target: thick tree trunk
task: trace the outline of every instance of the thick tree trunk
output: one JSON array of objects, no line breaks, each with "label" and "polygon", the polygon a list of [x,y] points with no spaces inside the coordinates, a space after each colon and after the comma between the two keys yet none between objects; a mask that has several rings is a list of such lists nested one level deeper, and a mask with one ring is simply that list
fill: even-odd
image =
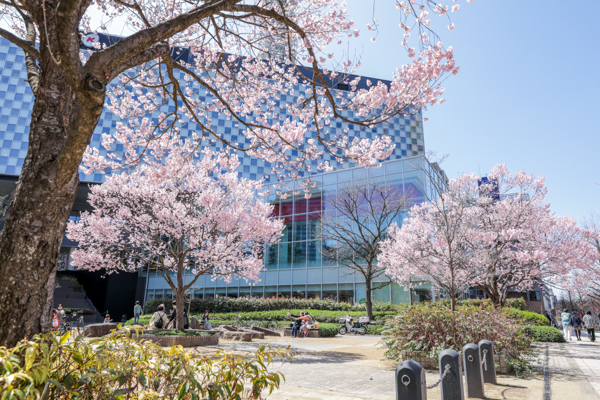
[{"label": "thick tree trunk", "polygon": [[366,300],[365,304],[367,315],[369,319],[369,321],[373,321],[372,300],[372,283],[370,278],[366,278]]},{"label": "thick tree trunk", "polygon": [[54,292],[56,268],[63,234],[79,185],[78,170],[83,154],[101,114],[104,100],[104,89],[93,92],[75,92],[69,84],[63,70],[51,61],[40,65],[40,79],[32,114],[28,153],[24,163],[15,194],[7,213],[4,228],[0,236],[0,325],[0,345],[11,347],[21,339],[40,333],[49,320]]}]

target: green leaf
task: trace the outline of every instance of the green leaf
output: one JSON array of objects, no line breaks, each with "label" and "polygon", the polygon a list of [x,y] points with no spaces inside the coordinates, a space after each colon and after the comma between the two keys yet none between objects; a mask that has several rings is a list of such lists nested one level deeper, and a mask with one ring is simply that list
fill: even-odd
[{"label": "green leaf", "polygon": [[189,382],[187,381],[185,381],[183,385],[181,387],[179,391],[178,399],[180,400],[181,399],[186,395],[189,390]]},{"label": "green leaf", "polygon": [[28,371],[31,369],[35,360],[36,352],[36,348],[32,346],[27,348],[25,356],[25,370]]},{"label": "green leaf", "polygon": [[142,385],[142,386],[147,387],[147,381],[146,377],[142,371],[139,371],[137,377],[138,375],[138,379]]}]

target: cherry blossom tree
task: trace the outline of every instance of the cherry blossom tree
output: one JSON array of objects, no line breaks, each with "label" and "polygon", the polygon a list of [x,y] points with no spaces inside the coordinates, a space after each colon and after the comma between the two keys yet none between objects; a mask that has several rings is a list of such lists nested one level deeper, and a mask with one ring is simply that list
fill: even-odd
[{"label": "cherry blossom tree", "polygon": [[467,243],[470,256],[469,267],[472,272],[471,285],[478,287],[496,304],[503,306],[509,290],[522,291],[527,290],[537,281],[554,278],[566,274],[570,271],[580,269],[588,270],[594,262],[594,250],[584,230],[580,229],[576,221],[568,216],[562,217],[555,216],[550,209],[550,205],[544,202],[547,192],[544,182],[544,177],[537,178],[522,171],[512,174],[504,164],[497,164],[488,176],[488,182],[480,185],[480,194],[476,200],[470,220],[471,229],[473,233]]},{"label": "cherry blossom tree", "polygon": [[[80,245],[72,254],[72,264],[80,269],[105,270],[109,274],[116,271],[135,271],[142,267],[156,268],[173,290],[177,304],[184,305],[184,295],[201,275],[210,274],[230,282],[235,275],[256,282],[263,267],[262,252],[263,246],[279,242],[284,223],[271,217],[273,206],[255,197],[254,190],[258,182],[239,179],[234,171],[222,172],[222,168],[235,168],[239,165],[235,156],[227,158],[220,154],[205,152],[201,161],[192,164],[186,155],[172,151],[162,165],[144,165],[129,174],[114,175],[101,185],[90,188],[89,201],[94,211],[82,213],[81,220],[68,223],[67,236]],[[180,311],[177,315],[177,327],[183,327],[184,314]],[[184,281],[184,271],[191,271],[192,279]]]},{"label": "cherry blossom tree", "polygon": [[[0,35],[23,50],[29,84],[34,95],[28,152],[0,237],[0,320],[0,343],[10,346],[50,326],[51,308],[60,243],[79,185],[78,171],[85,153],[86,171],[139,163],[145,155],[165,152],[184,124],[198,125],[196,138],[207,138],[223,147],[270,161],[276,170],[293,175],[326,152],[367,166],[387,157],[393,147],[390,137],[349,140],[345,133],[333,131],[336,119],[368,128],[400,115],[417,112],[442,100],[442,80],[458,71],[451,47],[444,47],[432,29],[438,20],[452,29],[448,14],[459,9],[459,4],[439,4],[431,0],[417,0],[390,2],[399,14],[402,45],[410,62],[398,68],[388,85],[347,75],[356,72],[359,63],[330,50],[343,39],[358,36],[361,31],[347,18],[345,2],[333,0],[290,1],[276,0],[94,0],[0,0]],[[79,46],[82,33],[107,29],[111,20],[129,35],[94,52],[82,53]],[[114,137],[103,138],[108,156],[87,147],[104,108],[123,118]],[[236,122],[243,131],[244,140],[233,142],[225,139],[210,125],[215,112]],[[292,93],[298,87],[301,93],[296,103],[286,103],[291,117],[281,117],[274,107],[279,96]],[[147,114],[159,108],[165,111],[156,125]],[[336,59],[340,72],[326,68]],[[337,83],[347,83],[349,91],[339,90]],[[185,61],[180,55],[184,50],[192,55]],[[377,30],[376,19],[366,30]],[[123,152],[116,152],[118,142],[123,145]],[[318,168],[330,168],[323,161]]]},{"label": "cherry blossom tree", "polygon": [[378,260],[386,269],[386,273],[410,289],[410,285],[416,278],[428,281],[447,294],[451,302],[451,310],[455,310],[457,297],[466,290],[472,277],[468,266],[469,260],[467,243],[471,233],[469,222],[474,199],[476,195],[478,178],[471,173],[450,181],[447,188],[438,184],[433,192],[440,195],[436,198],[413,206],[410,211],[410,216],[403,221],[401,226],[394,225],[389,233],[389,239],[382,244],[382,252]]}]

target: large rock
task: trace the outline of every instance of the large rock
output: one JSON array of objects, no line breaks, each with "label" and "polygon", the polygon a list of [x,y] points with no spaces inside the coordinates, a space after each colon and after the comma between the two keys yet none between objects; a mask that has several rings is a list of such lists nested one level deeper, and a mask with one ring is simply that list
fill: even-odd
[{"label": "large rock", "polygon": [[255,339],[264,339],[265,334],[256,330],[253,329],[255,328],[244,328],[239,331],[243,332],[247,332],[252,334],[252,338]]},{"label": "large rock", "polygon": [[88,325],[84,327],[84,336],[89,337],[99,337],[104,336],[110,334],[111,330],[116,330],[118,325],[119,324],[113,323],[101,323],[95,324]]},{"label": "large rock", "polygon": [[240,341],[249,342],[252,340],[252,333],[250,332],[243,332],[221,331],[221,336],[223,339],[236,340]]},{"label": "large rock", "polygon": [[[263,332],[265,336],[275,336],[280,337],[281,335],[281,333],[279,332],[264,328],[255,326],[254,325],[251,329],[256,331]],[[290,327],[290,331],[291,333],[291,329]]]},{"label": "large rock", "polygon": [[184,347],[191,347],[202,346],[219,345],[219,333],[196,336],[178,335],[155,335],[151,333],[153,331],[145,331],[143,335],[136,336],[132,335],[135,340],[150,340],[163,347],[171,347],[176,345],[180,345]]}]

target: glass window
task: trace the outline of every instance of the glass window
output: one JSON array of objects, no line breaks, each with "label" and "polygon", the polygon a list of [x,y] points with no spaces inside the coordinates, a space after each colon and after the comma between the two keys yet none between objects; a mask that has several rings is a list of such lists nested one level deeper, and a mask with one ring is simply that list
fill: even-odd
[{"label": "glass window", "polygon": [[368,174],[368,172],[366,168],[358,168],[360,169],[356,169],[352,170],[352,179],[355,180],[359,179],[363,179],[367,178]]},{"label": "glass window", "polygon": [[383,169],[385,169],[385,173],[388,174],[392,174],[402,172],[402,162],[400,161],[401,162],[386,163]]},{"label": "glass window", "polygon": [[307,298],[310,299],[320,299],[321,297],[321,285],[307,285]]},{"label": "glass window", "polygon": [[194,289],[193,296],[194,298],[203,299],[203,289],[196,289],[195,291]]},{"label": "glass window", "polygon": [[265,251],[265,265],[266,269],[277,269],[278,259],[278,246],[279,245],[276,244],[268,246],[267,247]]},{"label": "glass window", "polygon": [[164,292],[164,297],[162,298],[168,299],[172,299],[173,297],[172,289],[166,289]]},{"label": "glass window", "polygon": [[215,289],[211,288],[205,288],[204,293],[204,299],[214,299],[215,297]]},{"label": "glass window", "polygon": [[325,299],[329,299],[335,301],[337,301],[337,285],[335,284],[329,284],[327,285],[322,285],[322,298]]},{"label": "glass window", "polygon": [[238,296],[238,287],[228,287],[227,290],[227,297],[230,298],[237,298]]},{"label": "glass window", "polygon": [[292,297],[294,298],[301,299],[305,299],[306,297],[306,289],[305,285],[293,285],[292,288]]},{"label": "glass window", "polygon": [[332,209],[332,202],[334,199],[336,195],[336,186],[334,185],[329,185],[331,186],[327,186],[323,187],[323,202],[322,206],[323,210],[328,210]]},{"label": "glass window", "polygon": [[383,176],[385,171],[385,170],[382,165],[379,168],[371,167],[368,169],[368,173],[370,177],[376,177]]},{"label": "glass window", "polygon": [[339,300],[340,302],[344,302],[353,303],[354,301],[354,285],[350,283],[347,283],[343,284],[339,284],[338,286]]},{"label": "glass window", "polygon": [[292,243],[283,243],[279,245],[279,269],[287,269],[291,268],[292,258],[292,253],[293,247]]},{"label": "glass window", "polygon": [[404,183],[406,195],[411,198],[421,198],[425,196],[425,189],[423,175],[422,171],[411,171],[404,174]]},{"label": "glass window", "polygon": [[317,239],[321,233],[320,231],[321,223],[321,213],[314,213],[312,214],[308,214],[307,229],[307,239],[311,240],[312,239]]},{"label": "glass window", "polygon": [[321,191],[319,190],[318,194],[313,194],[308,200],[307,212],[317,212],[322,210],[322,202]]},{"label": "glass window", "polygon": [[307,215],[300,215],[294,217],[294,236],[293,240],[296,241],[302,241],[307,239],[307,225],[306,221],[307,219]]},{"label": "glass window", "polygon": [[154,298],[154,290],[148,290],[146,294],[146,301],[153,300]]},{"label": "glass window", "polygon": [[332,173],[323,175],[322,176],[323,185],[334,184],[338,183],[337,182],[337,174],[335,173]]},{"label": "glass window", "polygon": [[289,298],[290,298],[291,292],[291,286],[286,286],[288,285],[282,286],[280,285],[278,288],[278,297]]},{"label": "glass window", "polygon": [[337,173],[338,177],[338,182],[348,182],[352,180],[352,171],[341,171]]},{"label": "glass window", "polygon": [[311,241],[307,243],[307,267],[311,268],[312,267],[321,267],[321,241]]},{"label": "glass window", "polygon": [[251,297],[254,298],[263,298],[264,293],[264,286],[252,286],[251,289]]},{"label": "glass window", "polygon": [[242,297],[249,298],[251,293],[251,287],[249,286],[245,287],[240,287],[239,290],[239,297],[242,298]]},{"label": "glass window", "polygon": [[307,212],[307,201],[304,197],[304,194],[303,194],[296,196],[294,199],[294,213],[297,214],[303,214]]},{"label": "glass window", "polygon": [[282,235],[281,241],[284,242],[292,241],[293,233],[293,226],[292,219],[291,217],[287,217],[283,219],[284,224],[284,228],[282,232],[283,236]]},{"label": "glass window", "polygon": [[306,242],[296,242],[293,244],[294,248],[294,256],[293,267],[296,268],[306,268]]},{"label": "glass window", "polygon": [[[373,300],[379,302],[390,302],[390,289],[389,285],[382,288],[378,289],[372,291]],[[376,282],[375,285],[377,285]]]},{"label": "glass window", "polygon": [[281,202],[281,214],[282,216],[291,215],[293,214],[293,200],[287,200]]},{"label": "glass window", "polygon": [[277,286],[265,286],[264,289],[264,298],[272,298],[277,296]]},{"label": "glass window", "polygon": [[392,299],[392,303],[395,304],[409,303],[408,293],[404,288],[404,287],[399,285],[396,283],[392,283],[391,287]]},{"label": "glass window", "polygon": [[336,254],[335,245],[336,247],[336,242],[331,240],[327,240],[322,243],[323,248],[322,251],[322,263],[323,267],[328,266],[333,266],[337,265]]}]

